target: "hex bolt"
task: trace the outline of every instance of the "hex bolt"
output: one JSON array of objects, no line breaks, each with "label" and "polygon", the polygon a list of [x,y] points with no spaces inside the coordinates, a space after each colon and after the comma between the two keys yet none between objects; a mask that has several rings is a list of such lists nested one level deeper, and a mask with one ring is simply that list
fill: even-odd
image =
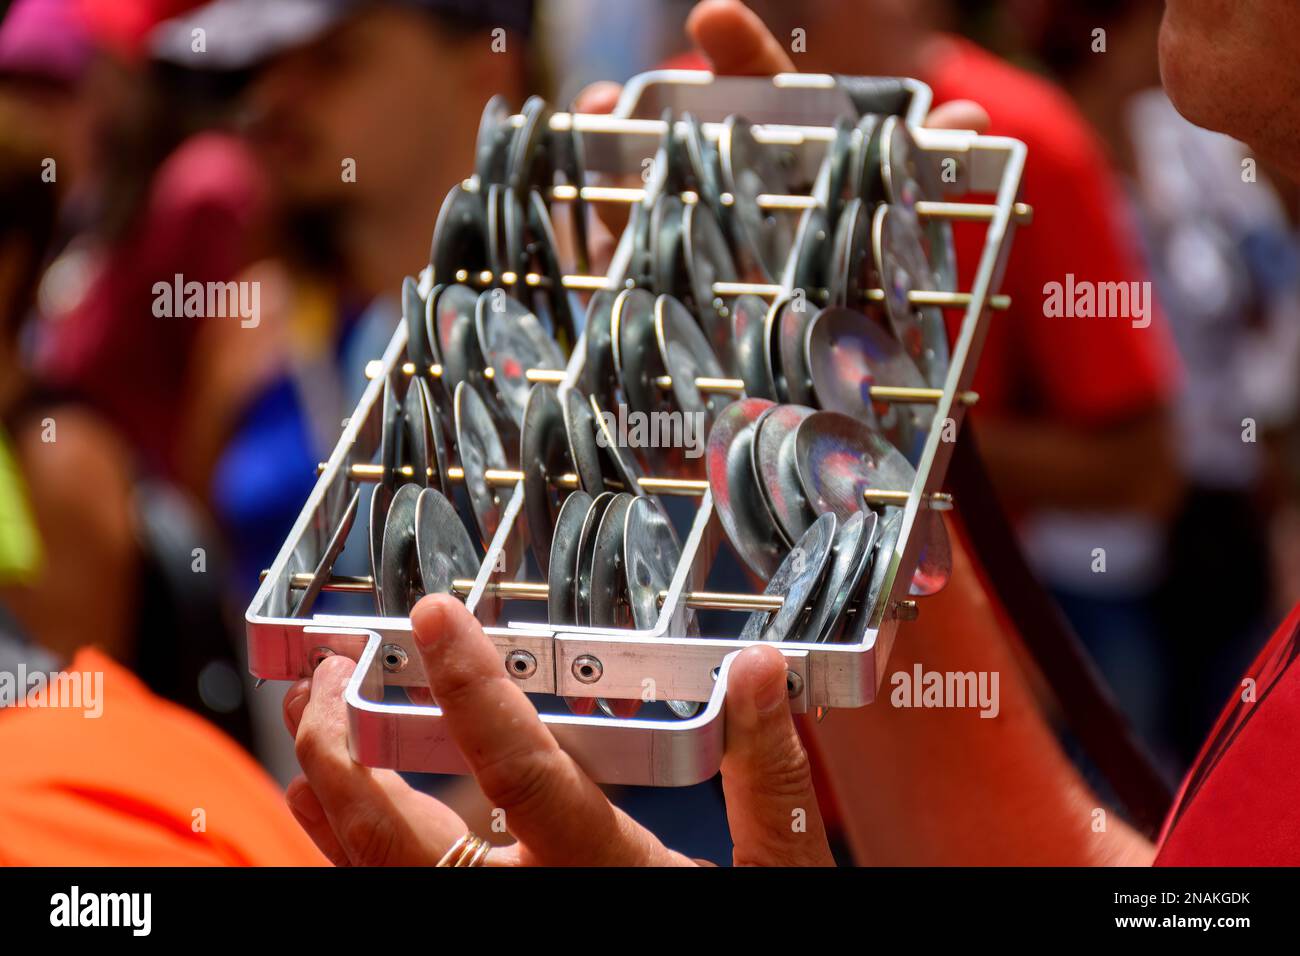
[{"label": "hex bolt", "polygon": [[523,680],[533,676],[537,669],[537,660],[533,654],[525,650],[516,648],[512,650],[506,655],[505,662],[507,672],[516,679]]},{"label": "hex bolt", "polygon": [[895,619],[901,622],[908,622],[915,621],[919,615],[919,607],[916,601],[912,600],[905,600],[896,603],[894,606],[894,615]]}]

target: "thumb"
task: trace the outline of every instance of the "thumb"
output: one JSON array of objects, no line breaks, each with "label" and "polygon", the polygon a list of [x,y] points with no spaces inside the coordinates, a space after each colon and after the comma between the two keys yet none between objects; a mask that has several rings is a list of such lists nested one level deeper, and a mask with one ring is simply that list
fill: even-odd
[{"label": "thumb", "polygon": [[755,12],[736,0],[703,0],[692,8],[687,20],[686,29],[694,44],[711,62],[714,72],[724,75],[754,75],[759,76],[796,71],[792,59]]},{"label": "thumb", "polygon": [[730,665],[726,701],[726,747],[722,764],[722,779],[736,865],[783,866],[834,866],[813,786],[809,759],[795,729],[788,702],[785,657],[773,647],[759,645],[744,650]]}]

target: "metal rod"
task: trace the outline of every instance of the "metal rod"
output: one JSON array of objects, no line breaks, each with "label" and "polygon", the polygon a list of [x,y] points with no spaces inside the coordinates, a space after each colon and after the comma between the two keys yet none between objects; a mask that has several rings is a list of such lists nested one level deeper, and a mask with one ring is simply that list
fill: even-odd
[{"label": "metal rod", "polygon": [[[631,204],[645,201],[649,193],[644,188],[559,185],[549,189],[549,200],[561,202],[572,202],[579,198],[587,202],[598,203]],[[920,200],[912,207],[921,220],[934,219],[967,222],[992,222],[999,208],[994,204],[935,201]],[[756,196],[756,204],[760,209],[771,210],[801,211],[820,206],[821,202],[814,196],[797,194],[764,194]],[[1016,203],[1012,208],[1012,215],[1021,225],[1032,220],[1032,207],[1024,203]],[[695,191],[686,190],[678,194],[684,204],[690,205],[700,201]],[[722,193],[720,198],[724,206],[734,205],[736,199],[729,193]],[[464,186],[475,189],[470,180]]]},{"label": "metal rod", "polygon": [[[702,591],[684,593],[682,597],[686,606],[696,609],[712,609],[746,611],[773,611],[782,608],[783,599],[778,596]],[[509,581],[493,581],[486,584],[487,591],[509,599],[543,601],[549,598],[549,585],[544,583]],[[370,575],[331,575],[322,585],[322,591],[353,593],[371,593],[375,582]],[[291,589],[305,589],[313,585],[314,575],[308,572],[290,574],[289,585]],[[463,597],[471,592],[476,582],[472,579],[453,579],[451,592]],[[657,594],[659,602],[666,600],[668,592],[663,590]],[[265,579],[270,571],[263,570],[259,578]]]},{"label": "metal rod", "polygon": [[[935,403],[942,398],[943,390],[936,388],[893,386],[870,386],[870,396],[877,401],[908,403]],[[743,379],[699,377],[695,379],[695,387],[702,393],[743,395],[745,390]],[[533,384],[561,385],[567,372],[561,369],[543,369],[535,368],[525,370],[526,379]],[[367,380],[377,378],[382,372],[382,361],[372,360],[364,367]],[[672,378],[668,375],[656,377],[653,384],[666,391],[672,387]],[[414,363],[405,361],[400,367],[401,374],[408,377],[413,376],[416,370]],[[441,366],[435,364],[430,367],[432,377],[440,377],[442,372]]]}]

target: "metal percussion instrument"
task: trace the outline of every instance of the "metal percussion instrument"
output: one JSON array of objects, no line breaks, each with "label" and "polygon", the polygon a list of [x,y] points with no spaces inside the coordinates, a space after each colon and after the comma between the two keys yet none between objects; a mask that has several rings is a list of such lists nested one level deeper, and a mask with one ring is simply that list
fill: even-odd
[{"label": "metal percussion instrument", "polygon": [[[791,704],[797,713],[866,705],[876,698],[894,639],[952,572],[943,480],[966,411],[985,327],[1009,302],[997,293],[1015,227],[1031,213],[1017,201],[1026,148],[1015,140],[923,128],[931,91],[914,80],[875,80],[881,110],[862,113],[834,76],[735,78],[662,70],[633,78],[612,115],[565,114],[534,97],[516,115],[497,97],[484,110],[472,175],[452,190],[435,221],[429,267],[401,288],[402,317],[288,538],[247,609],[249,668],[258,679],[299,680],[332,653],[359,662],[346,690],[351,754],[364,765],[414,771],[465,772],[436,707],[386,698],[385,688],[428,686],[409,622],[412,605],[426,594],[453,594],[483,623],[508,675],[532,698],[556,738],[599,783],[688,786],[714,775],[721,759],[728,666],[746,644],[769,641],[786,656]],[[596,202],[632,207],[607,272],[590,275],[587,216]],[[986,237],[971,289],[958,291],[951,230],[957,220],[983,227]],[[369,574],[340,574],[334,562],[354,548],[368,553]],[[592,186],[589,175],[620,182],[650,164],[643,188]],[[560,245],[551,215],[562,216],[572,248]]]}]

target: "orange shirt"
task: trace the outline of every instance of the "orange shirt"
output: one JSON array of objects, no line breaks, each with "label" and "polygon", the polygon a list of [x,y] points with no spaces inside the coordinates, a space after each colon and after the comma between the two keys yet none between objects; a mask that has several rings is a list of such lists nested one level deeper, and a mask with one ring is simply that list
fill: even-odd
[{"label": "orange shirt", "polygon": [[88,718],[79,707],[0,707],[0,864],[37,866],[326,865],[326,861],[293,819],[277,786],[238,745],[195,715],[152,694],[138,679],[96,650],[83,649],[67,670],[102,675],[101,716]]}]

